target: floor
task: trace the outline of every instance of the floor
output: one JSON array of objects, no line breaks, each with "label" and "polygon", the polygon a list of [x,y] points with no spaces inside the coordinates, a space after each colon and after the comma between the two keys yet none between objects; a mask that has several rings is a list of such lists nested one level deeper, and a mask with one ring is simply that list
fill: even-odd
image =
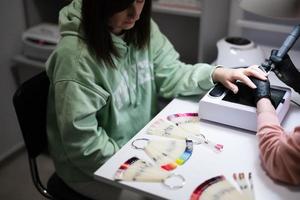
[{"label": "floor", "polygon": [[[27,155],[25,149],[22,149],[16,153],[6,160],[0,163],[0,199],[7,200],[42,200],[44,199],[35,188],[33,184],[31,179],[28,160]],[[41,171],[41,178],[43,183],[52,174],[53,170],[53,165],[49,158],[45,156],[40,156],[39,160]]]},{"label": "floor", "polygon": [[[36,189],[33,184],[31,179],[28,160],[26,150],[22,149],[4,161],[0,162],[0,199],[3,200],[45,200]],[[46,156],[40,156],[38,161],[40,165],[40,172],[41,180],[44,184],[49,177],[52,173],[54,168],[51,160]],[[128,191],[123,191],[121,197],[117,200],[137,200],[144,199],[132,192]]]}]

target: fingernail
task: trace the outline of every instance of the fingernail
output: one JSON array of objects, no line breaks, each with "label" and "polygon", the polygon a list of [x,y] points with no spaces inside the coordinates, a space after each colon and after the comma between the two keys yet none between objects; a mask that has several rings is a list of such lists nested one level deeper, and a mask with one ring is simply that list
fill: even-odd
[{"label": "fingernail", "polygon": [[235,95],[238,91],[238,90],[239,89],[235,88],[232,90]]}]

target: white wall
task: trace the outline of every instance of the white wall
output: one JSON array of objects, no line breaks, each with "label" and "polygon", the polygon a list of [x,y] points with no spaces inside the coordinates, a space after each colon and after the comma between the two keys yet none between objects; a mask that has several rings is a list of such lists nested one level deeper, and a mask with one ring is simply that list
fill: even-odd
[{"label": "white wall", "polygon": [[197,62],[198,58],[198,46],[199,38],[200,30],[199,32],[200,26],[200,18],[196,17],[182,16],[174,14],[169,14],[153,12],[152,16],[153,18],[159,26],[161,31],[165,34],[174,46],[176,50],[180,53],[181,60],[187,63],[193,64]]},{"label": "white wall", "polygon": [[11,68],[13,64],[12,57],[17,54],[21,52],[21,34],[25,27],[23,4],[21,0],[1,0],[0,3],[0,61],[0,161],[5,157],[15,150],[21,146],[23,142],[16,118],[14,110],[12,103],[12,96],[17,87],[11,71]]}]

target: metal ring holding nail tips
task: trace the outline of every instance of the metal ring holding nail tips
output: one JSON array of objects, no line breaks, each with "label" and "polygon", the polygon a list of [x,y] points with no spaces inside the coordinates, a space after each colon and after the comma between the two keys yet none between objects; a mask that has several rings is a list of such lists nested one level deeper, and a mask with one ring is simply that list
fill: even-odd
[{"label": "metal ring holding nail tips", "polygon": [[145,149],[145,146],[141,147],[137,146],[139,145],[134,144],[139,141],[145,141],[147,144],[149,141],[149,139],[145,138],[137,138],[139,139],[135,139],[134,142],[133,140],[131,144],[134,149],[143,150]]},{"label": "metal ring holding nail tips", "polygon": [[[186,182],[185,178],[181,175],[180,174],[172,173],[174,174],[170,174],[167,178],[162,181],[164,185],[171,189],[178,189],[182,188],[185,184]],[[167,180],[171,178],[174,178],[172,177],[179,178],[181,180],[181,184],[179,185],[172,185],[167,183]]]},{"label": "metal ring holding nail tips", "polygon": [[204,135],[200,133],[199,134],[192,136],[189,137],[190,141],[191,139],[195,145],[198,145],[203,143],[203,141],[206,145],[208,142],[208,141],[205,136],[206,135]]}]

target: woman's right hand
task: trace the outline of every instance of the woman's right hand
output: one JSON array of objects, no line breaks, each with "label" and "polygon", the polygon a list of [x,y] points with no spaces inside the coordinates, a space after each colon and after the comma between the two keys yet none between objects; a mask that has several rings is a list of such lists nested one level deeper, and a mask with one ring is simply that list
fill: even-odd
[{"label": "woman's right hand", "polygon": [[260,69],[257,65],[254,65],[247,68],[236,68],[238,69],[226,68],[220,67],[215,69],[212,76],[213,81],[222,83],[223,85],[234,93],[236,94],[238,91],[238,87],[235,83],[236,81],[240,81],[248,86],[253,89],[256,89],[256,85],[251,81],[250,77],[252,77],[256,78],[260,80],[267,80],[267,74]]}]

